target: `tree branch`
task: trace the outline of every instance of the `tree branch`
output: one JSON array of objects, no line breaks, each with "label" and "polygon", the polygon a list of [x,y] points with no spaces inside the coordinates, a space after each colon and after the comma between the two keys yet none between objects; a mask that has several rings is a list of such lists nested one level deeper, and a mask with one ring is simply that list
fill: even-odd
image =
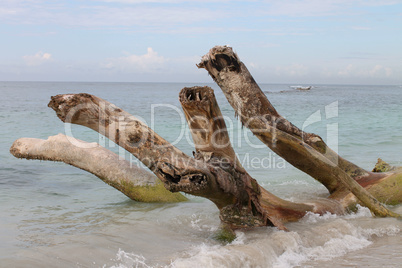
[{"label": "tree branch", "polygon": [[[214,80],[220,87],[243,124],[251,130],[259,139],[276,153],[297,168],[305,172],[322,183],[330,192],[341,191],[345,188],[352,192],[355,196],[377,216],[395,216],[395,214],[385,208],[369,193],[351,177],[358,178],[365,177],[370,175],[367,171],[343,159],[330,149],[318,135],[303,132],[280,115],[270,103],[245,66],[231,48],[224,46],[215,46],[202,59],[198,67],[205,68]],[[379,179],[385,176],[378,175]]]},{"label": "tree branch", "polygon": [[179,95],[179,99],[192,135],[196,151],[195,158],[200,159],[204,159],[204,161],[209,161],[212,159],[219,161],[224,165],[225,164],[229,165],[244,171],[244,170],[236,156],[230,141],[225,122],[218,105],[212,88],[206,86],[204,87],[186,87],[182,89]]},{"label": "tree branch", "polygon": [[202,161],[189,157],[157,134],[145,124],[133,116],[112,104],[102,99],[92,95],[82,93],[80,94],[71,94],[59,95],[52,97],[48,106],[55,110],[59,118],[64,122],[82,125],[90,128],[107,137],[131,153],[143,163],[164,183],[166,188],[173,192],[181,191],[187,193],[207,198],[214,202],[219,208],[225,206],[231,202],[217,183],[215,178],[228,175],[226,174],[220,174],[222,171],[211,166]]},{"label": "tree branch", "polygon": [[[195,154],[208,163],[219,167],[231,173],[233,177],[218,177],[219,185],[224,189],[232,189],[227,191],[233,193],[239,199],[234,206],[229,206],[221,210],[221,219],[226,222],[236,226],[249,224],[251,227],[257,221],[256,217],[250,217],[250,211],[255,210],[262,216],[263,220],[258,224],[263,225],[264,220],[269,222],[281,229],[286,229],[284,223],[291,221],[295,221],[301,218],[309,211],[320,213],[330,212],[340,214],[344,212],[339,203],[335,201],[321,200],[316,200],[306,204],[290,202],[282,199],[272,194],[260,186],[255,179],[252,178],[240,164],[231,145],[227,131],[225,122],[215,98],[213,91],[210,87],[194,87],[182,89],[179,96],[197,151]],[[242,209],[237,203],[243,203],[247,204]],[[244,201],[240,200],[243,195]]]},{"label": "tree branch", "polygon": [[143,202],[178,202],[187,200],[184,196],[179,193],[171,193],[165,189],[159,179],[149,172],[135,165],[131,165],[127,160],[120,159],[118,155],[103,147],[96,143],[89,143],[61,134],[50,137],[46,140],[30,138],[21,138],[15,141],[10,149],[11,154],[18,158],[32,159],[54,161],[60,161],[92,173],[106,183],[120,191],[133,200]]}]

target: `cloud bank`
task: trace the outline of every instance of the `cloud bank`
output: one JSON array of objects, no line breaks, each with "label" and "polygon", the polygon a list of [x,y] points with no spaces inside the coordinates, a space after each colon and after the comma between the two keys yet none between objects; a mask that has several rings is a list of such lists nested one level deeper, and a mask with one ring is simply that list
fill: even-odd
[{"label": "cloud bank", "polygon": [[47,62],[49,62],[53,60],[52,55],[49,53],[45,53],[40,51],[40,52],[37,53],[33,55],[29,55],[23,56],[23,60],[25,61],[26,65],[31,66],[38,66],[43,64]]}]

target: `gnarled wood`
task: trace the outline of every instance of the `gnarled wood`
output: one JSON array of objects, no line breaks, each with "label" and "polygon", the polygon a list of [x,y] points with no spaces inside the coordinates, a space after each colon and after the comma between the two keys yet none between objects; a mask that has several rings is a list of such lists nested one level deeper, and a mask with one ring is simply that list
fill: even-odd
[{"label": "gnarled wood", "polygon": [[331,193],[343,186],[335,179],[331,172],[327,172],[323,167],[317,168],[315,164],[308,158],[302,158],[296,149],[291,150],[289,145],[282,146],[281,142],[287,139],[293,144],[305,147],[312,148],[324,156],[328,160],[328,164],[336,165],[349,175],[355,179],[371,176],[380,178],[384,176],[373,174],[342,158],[327,146],[321,137],[315,134],[302,131],[278,113],[269,101],[243,63],[233,51],[232,48],[224,46],[216,46],[205,55],[197,66],[200,68],[205,68],[214,80],[220,87],[244,126],[248,127],[254,134],[275,152],[286,159],[290,163],[299,169],[305,172],[322,183]]},{"label": "gnarled wood", "polygon": [[55,110],[57,115],[63,122],[76,124],[88,127],[107,137],[131,153],[153,172],[164,184],[167,189],[173,192],[182,191],[188,193],[213,199],[213,196],[220,190],[215,181],[213,171],[204,162],[196,160],[188,156],[157,134],[145,124],[132,115],[104,100],[93,95],[81,93],[82,94],[71,94],[59,95],[52,97],[48,106]]},{"label": "gnarled wood", "polygon": [[[132,154],[148,167],[162,182],[165,188],[172,192],[182,192],[204,197],[212,201],[219,208],[221,221],[232,229],[262,226],[274,226],[286,230],[285,223],[300,220],[307,212],[343,214],[345,209],[359,202],[370,208],[373,213],[380,216],[400,216],[388,210],[369,193],[391,202],[402,203],[401,191],[393,191],[391,199],[385,194],[390,192],[387,187],[400,184],[402,178],[400,169],[386,173],[369,172],[340,157],[325,144],[321,137],[314,134],[303,132],[280,115],[262,92],[243,63],[238,58],[229,47],[215,47],[204,57],[198,67],[205,68],[222,89],[244,126],[248,127],[258,138],[291,164],[315,178],[327,188],[331,195],[327,198],[296,203],[281,199],[260,186],[257,181],[248,174],[237,158],[229,139],[226,126],[212,89],[208,87],[199,87],[185,88],[180,92],[180,101],[195,144],[194,158],[188,156],[172,145],[135,117],[103,99],[85,93],[59,95],[52,97],[49,105],[63,122],[77,124],[88,127],[107,137]],[[91,172],[127,195],[132,194],[125,187],[128,178],[121,181],[121,172],[131,173],[127,176],[134,176],[115,155],[107,150],[98,146],[94,152],[76,150],[65,144],[65,136],[59,135],[46,140],[20,139],[15,142],[10,151],[17,157],[62,161]],[[102,165],[102,161],[108,161],[108,165]],[[116,173],[114,178],[110,173]]]},{"label": "gnarled wood", "polygon": [[189,126],[191,131],[196,150],[195,157],[215,166],[217,166],[232,174],[233,178],[229,177],[217,177],[218,184],[227,192],[231,192],[234,203],[221,209],[220,218],[225,222],[235,227],[239,227],[262,226],[270,223],[275,226],[281,229],[285,229],[284,223],[298,220],[308,212],[323,213],[328,212],[342,214],[343,210],[339,203],[335,201],[319,200],[315,200],[308,204],[290,202],[282,199],[272,194],[259,185],[256,180],[252,178],[240,164],[231,145],[224,120],[216,100],[212,89],[208,87],[194,87],[190,88],[183,88],[179,95],[179,98]]},{"label": "gnarled wood", "polygon": [[212,158],[219,159],[219,161],[232,165],[239,169],[244,170],[236,156],[235,152],[232,147],[230,141],[227,131],[225,122],[215,98],[212,88],[208,87],[193,87],[189,88],[183,88],[178,96],[192,135],[195,146],[196,152],[195,158],[201,158],[207,161]]},{"label": "gnarled wood", "polygon": [[165,189],[159,179],[149,172],[135,165],[131,165],[127,160],[120,159],[118,155],[96,143],[90,143],[66,136],[62,134],[50,137],[46,140],[30,138],[21,138],[15,141],[10,149],[11,154],[18,158],[54,161],[60,161],[87,171],[95,175],[103,181],[120,191],[133,200],[141,202],[179,202],[187,200],[181,193],[171,193]]},{"label": "gnarled wood", "polygon": [[[193,114],[198,115],[205,113],[205,119],[208,124],[203,127],[217,132],[221,138],[217,138],[218,144],[213,145],[210,138],[212,133],[207,131],[207,135],[197,136],[197,131],[193,131],[198,152],[200,154],[201,145],[206,145],[203,152],[204,156],[208,154],[208,149],[213,150],[221,145],[227,145],[222,147],[221,153],[209,158],[202,157],[198,159],[190,158],[158,135],[151,129],[134,117],[109,102],[88,94],[60,95],[52,97],[49,107],[53,108],[62,121],[86,126],[104,135],[130,152],[151,169],[161,180],[170,191],[181,191],[207,198],[216,204],[221,213],[221,220],[233,228],[240,228],[270,225],[285,229],[284,223],[297,220],[304,216],[306,212],[311,211],[316,213],[333,212],[342,212],[340,205],[325,201],[319,201],[306,204],[299,204],[280,199],[259,186],[257,182],[240,166],[235,164],[238,162],[234,154],[228,138],[224,121],[218,118],[222,118],[211,88],[209,93],[197,98],[189,98],[189,91],[183,90],[182,95],[183,107],[186,111],[187,117],[192,127]],[[190,101],[193,108],[189,109],[185,108]],[[222,159],[231,159],[223,164]],[[193,88],[194,93],[198,92],[198,88]]]},{"label": "gnarled wood", "polygon": [[222,46],[216,46],[205,55],[197,66],[201,68],[205,68],[214,80],[221,88],[226,97],[240,119],[243,125],[247,127],[264,143],[276,153],[290,163],[319,181],[332,193],[339,191],[349,190],[366,206],[377,216],[397,216],[382,205],[356,181],[368,177],[370,181],[377,181],[385,176],[381,174],[370,173],[340,157],[325,144],[321,137],[317,135],[303,132],[280,115],[275,109],[261,90],[247,69],[230,47]]}]

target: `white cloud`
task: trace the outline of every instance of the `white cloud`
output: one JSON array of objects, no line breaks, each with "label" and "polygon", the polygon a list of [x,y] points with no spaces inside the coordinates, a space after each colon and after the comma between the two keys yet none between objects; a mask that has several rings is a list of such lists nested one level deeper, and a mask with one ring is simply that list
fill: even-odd
[{"label": "white cloud", "polygon": [[259,69],[259,65],[253,62],[249,62],[247,65],[249,69],[257,69],[258,70]]},{"label": "white cloud", "polygon": [[92,1],[114,3],[134,4],[153,3],[175,4],[179,3],[194,2],[204,2],[202,3],[209,2],[229,2],[233,0],[192,0],[194,1],[186,0],[98,0],[99,1],[95,0]]},{"label": "white cloud", "polygon": [[34,55],[29,55],[23,56],[24,61],[25,61],[28,66],[37,66],[53,60],[52,55],[49,53],[45,53],[40,51]]},{"label": "white cloud", "polygon": [[[248,1],[251,2],[262,2],[271,3],[277,6],[289,7],[290,6],[302,6],[315,7],[320,9],[320,4],[324,4],[324,6],[334,6],[343,5],[352,1],[348,0],[329,0],[325,1],[319,0],[284,0],[280,1],[274,0],[267,0],[263,1]],[[211,3],[240,2],[242,1],[236,0],[188,0],[91,0],[97,2],[120,3],[128,4],[157,3],[171,4],[182,3],[195,3],[200,2],[204,3],[207,2]],[[357,4],[361,4],[369,6],[378,6],[395,4],[399,2],[395,0],[354,0]]]},{"label": "white cloud", "polygon": [[356,69],[354,65],[350,64],[349,63],[346,67],[338,71],[338,75],[341,76],[348,76],[352,75],[356,73]]},{"label": "white cloud", "polygon": [[370,7],[385,6],[397,4],[398,2],[394,0],[356,0],[352,1],[348,0],[328,0],[324,1],[320,0],[284,0],[280,1],[276,0],[265,0],[267,7],[259,12],[275,16],[282,16],[280,15],[295,17],[313,17],[341,15],[349,14],[348,15],[364,12],[360,8],[357,12],[356,6],[364,7],[365,6]]},{"label": "white cloud", "polygon": [[147,47],[147,54],[140,55],[130,54],[124,57],[113,58],[107,59],[107,61],[101,64],[101,67],[106,69],[115,70],[126,72],[137,72],[144,73],[153,72],[162,69],[167,61],[167,59],[162,56],[159,56],[151,47]]},{"label": "white cloud", "polygon": [[278,75],[290,76],[295,77],[300,77],[305,76],[308,72],[308,67],[307,67],[304,65],[297,63],[293,63],[292,65],[286,66],[277,67],[275,73]]},{"label": "white cloud", "polygon": [[15,4],[11,7],[0,11],[0,21],[7,24],[13,24],[40,25],[47,24],[78,27],[127,27],[140,26],[135,28],[130,29],[130,31],[157,31],[161,29],[167,29],[173,26],[178,26],[182,27],[189,24],[215,20],[218,18],[225,18],[227,12],[215,10],[205,6],[186,6],[170,5],[166,6],[156,5],[152,5],[152,3],[128,6],[124,5],[109,5],[102,3],[95,5],[64,5],[57,2],[51,2],[44,4],[33,4],[19,5]]},{"label": "white cloud", "polygon": [[12,8],[8,8],[0,7],[0,17],[8,15],[14,15],[18,13],[18,10]]},{"label": "white cloud", "polygon": [[14,16],[20,16],[27,12],[34,5],[38,4],[38,0],[3,0],[1,1],[0,14],[0,19],[4,18],[6,19],[10,18]]},{"label": "white cloud", "polygon": [[[395,1],[387,0],[330,0],[326,1],[318,0],[286,0],[280,1],[274,0],[242,2],[243,1],[217,0],[197,0],[193,1],[185,0],[92,0],[89,4],[85,1],[79,1],[75,3],[67,4],[68,1],[15,0],[5,0],[7,9],[2,12],[0,6],[0,18],[7,24],[47,24],[78,27],[103,27],[112,28],[117,26],[132,32],[192,32],[218,32],[227,31],[228,27],[216,22],[241,18],[246,22],[248,17],[261,17],[265,20],[272,20],[278,16],[301,17],[331,16],[364,13],[364,9],[358,7],[395,4]],[[291,34],[306,34],[305,30],[292,27]],[[250,27],[247,23],[243,24],[244,31],[257,31],[254,27]],[[268,34],[281,35],[281,32],[269,30]],[[209,22],[214,22],[214,27],[209,26]],[[226,2],[231,2],[229,8]],[[2,13],[9,14],[2,17]],[[128,30],[124,27],[133,27]],[[218,25],[223,25],[217,30]]]},{"label": "white cloud", "polygon": [[388,67],[385,67],[381,65],[376,65],[368,72],[370,76],[379,77],[390,77],[393,73],[392,69]]},{"label": "white cloud", "polygon": [[369,78],[388,78],[392,76],[393,72],[392,68],[382,66],[378,64],[374,66],[370,67],[371,66],[364,66],[358,67],[352,64],[350,64],[340,70],[339,70],[337,74],[342,77],[348,77]]}]

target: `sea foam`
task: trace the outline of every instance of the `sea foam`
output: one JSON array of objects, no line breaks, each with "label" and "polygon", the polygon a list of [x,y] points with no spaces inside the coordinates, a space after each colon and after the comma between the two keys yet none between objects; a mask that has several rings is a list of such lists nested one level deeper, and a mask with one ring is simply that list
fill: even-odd
[{"label": "sea foam", "polygon": [[[282,231],[272,227],[262,228],[253,231],[237,232],[237,238],[231,244],[225,245],[217,244],[212,241],[193,246],[189,249],[172,257],[170,264],[154,265],[152,267],[172,267],[176,268],[187,267],[261,267],[289,268],[299,266],[307,262],[327,261],[370,246],[376,237],[400,235],[400,228],[392,222],[379,225],[373,224],[373,219],[369,210],[361,206],[356,213],[344,216],[308,214],[302,221],[292,224],[291,228],[296,231]],[[128,253],[120,249],[117,255],[116,262],[113,268],[138,267],[151,267],[143,256],[132,253]]]}]

